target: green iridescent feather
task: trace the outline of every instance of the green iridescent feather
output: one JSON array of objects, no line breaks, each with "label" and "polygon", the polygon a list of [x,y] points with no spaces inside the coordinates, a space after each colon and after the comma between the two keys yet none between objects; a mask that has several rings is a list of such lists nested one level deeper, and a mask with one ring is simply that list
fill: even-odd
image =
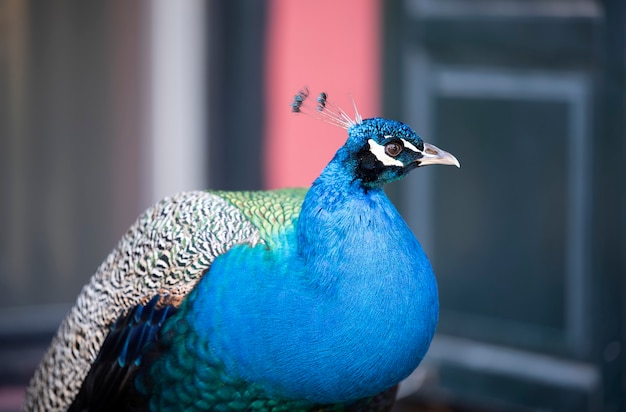
[{"label": "green iridescent feather", "polygon": [[242,191],[238,192],[228,191],[221,191],[211,192],[227,201],[242,212],[243,215],[259,230],[261,239],[270,247],[275,246],[271,243],[274,242],[279,231],[284,231],[293,226],[295,220],[299,214],[307,189],[301,188],[293,188],[270,191]]}]

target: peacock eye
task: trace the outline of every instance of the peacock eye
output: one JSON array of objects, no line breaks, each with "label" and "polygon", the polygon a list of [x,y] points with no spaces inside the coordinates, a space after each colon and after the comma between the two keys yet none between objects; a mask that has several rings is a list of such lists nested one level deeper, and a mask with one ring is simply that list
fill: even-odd
[{"label": "peacock eye", "polygon": [[401,153],[403,149],[403,145],[399,142],[390,142],[385,145],[385,153],[388,155],[392,157],[396,157]]}]

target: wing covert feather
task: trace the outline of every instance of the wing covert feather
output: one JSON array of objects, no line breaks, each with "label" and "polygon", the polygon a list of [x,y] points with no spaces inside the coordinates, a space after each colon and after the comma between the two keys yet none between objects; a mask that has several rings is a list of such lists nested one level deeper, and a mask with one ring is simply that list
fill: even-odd
[{"label": "wing covert feather", "polygon": [[25,411],[64,411],[71,403],[96,357],[112,323],[137,304],[144,303],[156,294],[168,294],[175,299],[182,300],[209,268],[215,257],[223,253],[236,244],[245,243],[255,245],[262,241],[258,230],[238,208],[214,193],[197,191],[183,193],[164,199],[148,210],[134,223],[80,293],[75,304],[61,325],[32,380],[27,391]]}]

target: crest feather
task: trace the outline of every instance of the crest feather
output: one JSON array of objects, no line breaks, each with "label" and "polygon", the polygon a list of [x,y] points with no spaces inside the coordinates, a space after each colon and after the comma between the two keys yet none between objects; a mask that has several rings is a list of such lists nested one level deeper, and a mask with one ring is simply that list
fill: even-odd
[{"label": "crest feather", "polygon": [[311,108],[307,99],[310,93],[308,88],[304,87],[295,95],[291,105],[293,113],[303,113],[330,124],[346,129],[361,123],[362,118],[357,109],[353,98],[352,101],[355,113],[355,118],[353,119],[340,107],[333,102],[328,100],[328,94],[325,92],[321,92],[316,99],[316,105],[315,109]]}]

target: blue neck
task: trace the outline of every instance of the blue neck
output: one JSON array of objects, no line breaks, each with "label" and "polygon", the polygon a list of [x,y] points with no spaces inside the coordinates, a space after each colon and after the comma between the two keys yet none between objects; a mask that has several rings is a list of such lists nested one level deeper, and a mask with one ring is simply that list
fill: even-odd
[{"label": "blue neck", "polygon": [[344,163],[335,158],[307,193],[295,230],[284,234],[283,246],[278,249],[236,247],[215,261],[209,275],[201,282],[193,320],[198,330],[208,331],[206,337],[221,355],[229,373],[251,380],[265,382],[267,393],[288,398],[309,399],[331,403],[373,395],[391,386],[406,376],[419,364],[429,345],[436,325],[438,313],[437,289],[430,265],[416,239],[381,189],[363,190],[357,181],[345,181]]},{"label": "blue neck", "polygon": [[[373,271],[386,267],[385,262],[389,256],[385,256],[386,247],[408,240],[411,246],[419,248],[411,232],[381,189],[366,189],[361,186],[359,181],[348,181],[345,177],[353,174],[346,170],[343,162],[334,160],[326,168],[309,190],[303,203],[297,227],[298,253],[304,260],[305,264],[309,269],[311,283],[315,288],[331,290],[335,288],[372,281],[376,282],[378,277],[374,275],[372,279],[365,279],[363,271],[369,269]],[[389,239],[390,231],[394,232],[396,239]],[[361,267],[362,270],[354,271],[355,267]]]}]

